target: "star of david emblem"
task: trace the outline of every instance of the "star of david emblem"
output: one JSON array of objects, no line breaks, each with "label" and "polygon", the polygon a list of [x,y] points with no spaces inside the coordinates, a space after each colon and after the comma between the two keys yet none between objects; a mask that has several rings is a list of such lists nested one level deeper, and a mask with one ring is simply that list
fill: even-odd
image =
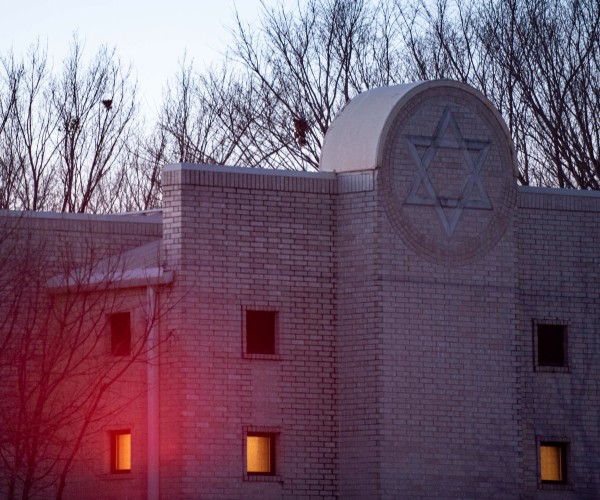
[{"label": "star of david emblem", "polygon": [[[491,145],[489,141],[472,140],[464,138],[450,109],[446,107],[432,137],[417,136],[409,135],[405,136],[408,148],[417,170],[417,175],[411,186],[405,203],[414,205],[433,206],[443,227],[448,235],[452,235],[456,229],[464,209],[493,210],[492,204],[481,179],[481,172],[484,165]],[[429,169],[439,149],[449,149],[460,150],[466,176],[461,190],[457,197],[443,197],[438,194],[429,174]],[[421,156],[418,148],[425,151]]]}]

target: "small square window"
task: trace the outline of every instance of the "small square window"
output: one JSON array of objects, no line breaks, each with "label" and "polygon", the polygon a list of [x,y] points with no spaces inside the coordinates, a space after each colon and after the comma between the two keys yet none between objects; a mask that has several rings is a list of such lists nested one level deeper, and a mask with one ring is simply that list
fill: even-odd
[{"label": "small square window", "polygon": [[126,473],[131,472],[131,434],[130,430],[120,430],[111,432],[111,473]]},{"label": "small square window", "polygon": [[567,444],[562,442],[540,442],[540,479],[543,484],[565,484],[567,481]]},{"label": "small square window", "polygon": [[273,311],[246,310],[246,352],[250,354],[275,354],[276,321],[277,317],[277,313]]},{"label": "small square window", "polygon": [[567,365],[566,360],[566,326],[554,324],[537,324],[537,358],[538,366],[557,367],[564,367]]},{"label": "small square window", "polygon": [[122,312],[110,315],[111,343],[111,351],[114,356],[126,356],[130,355],[131,349],[131,335],[130,312]]},{"label": "small square window", "polygon": [[248,475],[257,475],[270,476],[275,475],[275,434],[271,433],[253,433],[249,432],[246,437],[246,471]]}]

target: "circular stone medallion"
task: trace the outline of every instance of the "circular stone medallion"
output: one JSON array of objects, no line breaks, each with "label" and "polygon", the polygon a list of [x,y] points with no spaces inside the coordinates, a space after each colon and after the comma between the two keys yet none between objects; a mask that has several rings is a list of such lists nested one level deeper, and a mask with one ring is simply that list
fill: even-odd
[{"label": "circular stone medallion", "polygon": [[388,217],[393,227],[413,250],[433,262],[449,266],[467,264],[487,253],[500,239],[508,226],[516,201],[515,169],[512,141],[499,115],[485,98],[466,85],[442,81],[423,84],[396,108],[393,114],[383,142],[379,183]]}]

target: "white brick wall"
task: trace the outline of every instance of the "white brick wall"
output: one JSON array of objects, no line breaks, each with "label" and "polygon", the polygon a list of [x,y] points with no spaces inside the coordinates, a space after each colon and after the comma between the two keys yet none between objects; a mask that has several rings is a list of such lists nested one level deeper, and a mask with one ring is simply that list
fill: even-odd
[{"label": "white brick wall", "polygon": [[[595,498],[600,490],[599,367],[600,235],[598,194],[514,187],[505,135],[480,101],[469,113],[469,100],[458,94],[444,102],[444,93],[438,90],[407,107],[386,130],[399,137],[385,138],[382,164],[375,170],[311,174],[199,165],[172,165],[165,168],[163,222],[50,216],[26,218],[21,239],[56,238],[56,247],[74,247],[90,235],[104,251],[117,252],[162,236],[167,268],[175,272],[175,282],[166,292],[173,306],[161,323],[160,404],[161,493],[164,498]],[[401,148],[407,133],[428,136],[449,105],[464,137],[490,144],[490,163],[480,179],[491,199],[491,209],[467,207],[453,231],[445,231],[432,205],[404,202],[416,170]],[[568,324],[568,370],[534,371],[534,321]],[[278,328],[275,355],[244,354],[244,321],[246,309],[277,311]],[[278,462],[274,477],[260,478],[245,475],[244,436],[249,430],[275,434]],[[556,440],[569,442],[569,484],[548,489],[539,483],[539,440]],[[428,166],[449,197],[444,208],[452,215],[452,188],[460,187],[460,157],[450,151]],[[79,471],[77,484],[93,498],[111,498],[123,483]],[[126,485],[131,496],[145,496],[144,469]],[[142,406],[129,408],[141,435],[145,434]],[[122,293],[126,301],[137,295],[134,290]]]}]

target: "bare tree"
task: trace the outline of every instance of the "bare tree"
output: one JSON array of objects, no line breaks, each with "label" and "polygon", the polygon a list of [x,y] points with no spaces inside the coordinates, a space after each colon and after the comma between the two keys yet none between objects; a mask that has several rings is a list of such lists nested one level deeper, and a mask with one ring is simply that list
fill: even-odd
[{"label": "bare tree", "polygon": [[512,0],[505,3],[492,3],[481,11],[482,27],[482,44],[493,57],[495,64],[505,72],[513,83],[516,92],[525,109],[522,118],[528,149],[529,171],[543,184],[586,189],[600,189],[600,5],[596,2],[583,2],[576,0]]},{"label": "bare tree", "polygon": [[[132,337],[129,356],[112,356],[107,338],[107,314],[123,307],[126,299],[114,285],[121,280],[128,265],[126,254],[108,256],[95,242],[94,234],[90,233],[87,243],[77,245],[44,238],[22,227],[27,222],[10,216],[2,222],[0,293],[4,299],[0,305],[0,372],[3,382],[0,393],[3,403],[0,409],[0,490],[5,498],[28,498],[40,495],[62,497],[70,473],[85,441],[100,424],[144,393],[143,387],[137,392],[115,396],[121,382],[133,371],[146,364],[155,351],[149,339],[163,309],[147,310],[145,293],[139,294],[139,308],[147,313],[143,322]],[[159,286],[148,277],[147,286]],[[132,299],[130,294],[127,303],[131,307]]]},{"label": "bare tree", "polygon": [[60,159],[60,174],[62,183],[60,197],[62,202],[61,211],[80,212],[101,210],[101,204],[93,196],[117,164],[123,160],[123,155],[133,123],[136,104],[135,97],[136,88],[131,83],[130,70],[124,69],[116,59],[115,53],[102,48],[87,68],[83,68],[82,47],[76,39],[72,46],[70,57],[66,61],[62,76],[52,87],[53,103],[56,109],[60,125],[57,146]]},{"label": "bare tree", "polygon": [[600,179],[598,165],[599,152],[600,103],[598,99],[600,84],[600,7],[597,2],[582,2],[575,0],[515,0],[505,1],[491,0],[475,5],[462,1],[439,0],[434,3],[422,2],[415,7],[400,7],[403,24],[403,37],[409,50],[407,64],[413,67],[413,75],[420,79],[451,78],[468,83],[481,90],[503,113],[512,134],[519,158],[521,183],[598,190]]},{"label": "bare tree", "polygon": [[296,12],[290,12],[281,4],[273,10],[264,9],[262,21],[258,30],[247,27],[237,17],[236,40],[233,51],[235,59],[245,67],[261,92],[260,103],[271,112],[257,116],[258,128],[262,134],[261,141],[267,147],[262,159],[265,166],[303,170],[317,168],[324,135],[335,115],[348,100],[364,89],[394,81],[395,64],[393,14],[386,4],[376,7],[366,1],[330,0],[312,0],[296,4]]},{"label": "bare tree", "polygon": [[161,112],[159,129],[155,133],[154,144],[160,144],[164,141],[164,156],[167,162],[187,162],[221,164],[255,165],[257,157],[254,133],[257,118],[264,115],[265,109],[261,106],[259,92],[254,83],[242,74],[231,71],[225,67],[210,70],[203,74],[195,73],[193,65],[184,60],[176,77],[168,86],[163,107]]},{"label": "bare tree", "polygon": [[89,64],[85,65],[82,44],[74,37],[69,57],[64,61],[62,75],[52,75],[45,53],[38,44],[31,48],[25,60],[17,62],[12,54],[4,62],[6,76],[2,82],[2,119],[0,131],[0,162],[2,175],[7,181],[3,185],[2,206],[30,210],[52,210],[74,212],[95,212],[106,211],[104,195],[111,188],[117,171],[125,157],[125,152],[136,117],[136,88],[128,69],[123,68],[113,52],[102,47]]},{"label": "bare tree", "polygon": [[[599,4],[574,0],[512,0],[508,1],[490,0],[477,4],[461,0],[360,2],[343,0],[311,0],[296,4],[294,11],[282,3],[272,10],[265,7],[258,26],[247,26],[237,17],[232,57],[241,70],[231,74],[238,87],[229,79],[228,87],[235,88],[242,97],[222,99],[207,91],[210,81],[195,77],[189,67],[183,75],[175,102],[184,107],[175,114],[173,105],[166,115],[179,118],[168,122],[170,133],[187,139],[178,157],[218,163],[242,158],[245,165],[304,170],[317,168],[323,137],[335,115],[352,96],[371,87],[424,79],[450,78],[468,83],[482,91],[504,114],[518,151],[521,183],[598,189],[600,180],[598,162],[600,119],[598,98],[600,72]],[[214,158],[207,147],[215,130],[205,126],[202,138],[190,133],[188,110],[210,108],[216,103],[232,117],[241,109],[248,114],[242,134],[230,136],[237,146],[243,146],[244,155]],[[188,97],[196,92],[203,95],[203,108]],[[253,100],[244,106],[244,96]],[[252,92],[239,92],[240,86]]]},{"label": "bare tree", "polygon": [[54,184],[57,144],[54,136],[58,128],[58,121],[52,101],[50,90],[51,79],[47,69],[47,61],[45,52],[41,52],[38,46],[31,50],[25,67],[25,74],[19,94],[19,99],[15,108],[14,120],[16,128],[14,137],[17,145],[18,164],[21,175],[20,191],[19,195],[21,203],[33,210],[38,210],[52,202],[52,193],[54,189]]},{"label": "bare tree", "polygon": [[22,69],[15,60],[11,53],[7,58],[0,58],[0,62],[2,66],[2,74],[0,74],[0,134],[4,131],[14,105],[15,105],[18,86],[22,76]]},{"label": "bare tree", "polygon": [[129,141],[127,152],[121,165],[104,196],[104,205],[110,212],[130,212],[145,211],[159,208],[162,200],[161,181],[162,168],[169,162],[166,155],[167,143],[166,133],[160,129],[146,136],[138,133],[135,138]]},{"label": "bare tree", "polygon": [[449,78],[467,83],[477,88],[492,101],[503,114],[515,143],[521,163],[520,180],[522,184],[529,184],[530,163],[529,144],[526,138],[528,115],[528,108],[521,99],[509,69],[511,62],[520,56],[515,50],[511,33],[512,27],[507,24],[507,67],[497,64],[497,55],[482,42],[486,32],[484,17],[490,14],[471,3],[460,0],[454,1],[438,0],[434,2],[419,2],[408,5],[397,3],[399,9],[403,44],[406,48],[403,55],[408,80],[424,80]]},{"label": "bare tree", "polygon": [[91,63],[85,65],[81,43],[75,39],[61,75],[52,75],[43,52],[37,45],[23,62],[11,56],[3,58],[0,98],[0,206],[22,209],[96,212],[150,208],[160,205],[160,163],[192,162],[306,170],[317,170],[324,136],[336,114],[356,94],[373,87],[426,79],[449,78],[469,83],[489,98],[505,117],[517,149],[521,183],[590,189],[600,189],[600,5],[596,2],[573,0],[488,0],[475,4],[462,0],[407,1],[403,0],[310,0],[264,8],[258,26],[246,26],[238,16],[233,27],[234,41],[224,67],[199,73],[186,60],[167,88],[157,125],[143,130],[136,115],[135,84],[112,50],[101,49]]},{"label": "bare tree", "polygon": [[13,82],[14,102],[8,114],[5,126],[0,133],[0,142],[1,160],[6,177],[11,179],[6,206],[22,206],[37,211],[48,203],[52,187],[52,172],[54,151],[55,147],[52,143],[52,136],[58,126],[47,89],[50,83],[45,54],[37,44],[30,49],[25,62],[16,63],[12,54],[9,81]]},{"label": "bare tree", "polygon": [[297,2],[295,11],[289,11],[282,2],[275,11],[264,7],[262,21],[258,29],[246,26],[237,17],[236,36],[229,68],[197,74],[191,65],[183,65],[175,83],[169,89],[161,118],[161,128],[168,138],[167,156],[170,160],[305,170],[317,169],[324,134],[337,112],[350,98],[367,87],[391,83],[399,61],[394,48],[395,29],[393,10],[386,4],[376,8],[366,1],[332,0]]},{"label": "bare tree", "polygon": [[[1,68],[2,72],[0,76],[0,137],[4,137],[4,131],[10,122],[9,120],[16,102],[17,93],[22,75],[22,68],[15,60],[11,53],[8,57],[0,59]],[[15,184],[17,180],[17,172],[12,167],[15,163],[13,158],[0,155],[0,208],[6,208],[10,206],[15,189]]]}]

